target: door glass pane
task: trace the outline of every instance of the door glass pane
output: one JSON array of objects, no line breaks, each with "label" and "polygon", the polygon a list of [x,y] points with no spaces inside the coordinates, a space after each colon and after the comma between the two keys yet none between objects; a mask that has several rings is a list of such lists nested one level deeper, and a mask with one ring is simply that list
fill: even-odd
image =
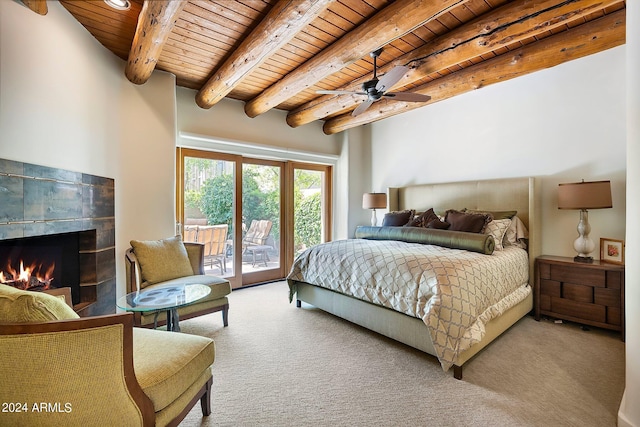
[{"label": "door glass pane", "polygon": [[205,247],[205,273],[226,277],[233,276],[233,243],[234,181],[234,162],[228,161],[184,156],[184,213],[183,240],[202,243]]},{"label": "door glass pane", "polygon": [[324,172],[313,170],[297,169],[294,170],[294,256],[296,256],[305,249],[323,242],[323,195],[322,191],[323,187],[323,178]]},{"label": "door glass pane", "polygon": [[[243,230],[242,253],[242,270],[243,274],[280,268],[280,247],[281,187],[281,167],[259,164],[243,163],[242,192],[242,214]],[[243,284],[250,283],[243,279]]]}]

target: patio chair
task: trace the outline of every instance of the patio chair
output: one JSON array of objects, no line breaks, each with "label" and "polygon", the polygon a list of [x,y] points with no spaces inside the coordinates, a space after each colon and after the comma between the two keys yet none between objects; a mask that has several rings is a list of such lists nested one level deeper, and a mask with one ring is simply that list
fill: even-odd
[{"label": "patio chair", "polygon": [[214,263],[220,268],[221,274],[226,273],[226,256],[225,251],[227,242],[228,224],[218,224],[220,225],[202,226],[198,226],[197,241],[205,245],[204,261],[206,265],[208,261],[213,268]]},{"label": "patio chair", "polygon": [[248,253],[252,255],[253,267],[259,259],[261,261],[267,266],[267,261],[269,261],[268,250],[273,249],[272,247],[265,244],[268,238],[272,227],[272,221],[266,220],[252,220],[251,224],[245,236],[242,241],[243,254]]},{"label": "patio chair", "polygon": [[198,229],[199,225],[185,225],[184,228],[184,237],[183,241],[186,242],[198,242],[197,237]]}]

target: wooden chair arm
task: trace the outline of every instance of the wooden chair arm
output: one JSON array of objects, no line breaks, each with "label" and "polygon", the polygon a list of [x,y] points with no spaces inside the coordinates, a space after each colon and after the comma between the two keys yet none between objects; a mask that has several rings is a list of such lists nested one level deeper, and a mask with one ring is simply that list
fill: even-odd
[{"label": "wooden chair arm", "polygon": [[189,242],[183,242],[190,260],[195,275],[201,275],[205,274],[204,263],[204,259],[205,245],[201,243]]},{"label": "wooden chair arm", "polygon": [[126,285],[126,292],[128,293],[138,291],[141,287],[141,280],[140,267],[134,252],[132,248],[128,248],[125,253]]}]

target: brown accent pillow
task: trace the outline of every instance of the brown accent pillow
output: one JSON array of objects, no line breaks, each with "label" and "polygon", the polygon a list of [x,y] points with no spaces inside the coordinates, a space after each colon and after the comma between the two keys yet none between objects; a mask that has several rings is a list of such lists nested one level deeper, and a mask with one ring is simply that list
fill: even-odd
[{"label": "brown accent pillow", "polygon": [[490,214],[471,213],[467,213],[455,210],[447,210],[445,218],[445,222],[450,224],[449,230],[456,231],[460,231],[478,233],[482,233],[487,224],[493,219]]},{"label": "brown accent pillow", "polygon": [[466,213],[482,213],[491,215],[494,220],[511,219],[517,214],[517,210],[503,211],[494,211],[475,209],[464,209],[463,211]]},{"label": "brown accent pillow", "polygon": [[416,227],[420,227],[427,228],[429,223],[435,220],[439,220],[439,218],[434,211],[432,207],[412,220],[408,222],[405,226]]},{"label": "brown accent pillow", "polygon": [[440,218],[437,218],[432,220],[427,224],[427,228],[440,229],[444,230],[449,229],[450,225],[449,223],[440,220]]},{"label": "brown accent pillow", "polygon": [[383,219],[382,226],[403,226],[409,222],[414,218],[415,214],[415,210],[411,209],[410,210],[396,211],[386,213]]}]

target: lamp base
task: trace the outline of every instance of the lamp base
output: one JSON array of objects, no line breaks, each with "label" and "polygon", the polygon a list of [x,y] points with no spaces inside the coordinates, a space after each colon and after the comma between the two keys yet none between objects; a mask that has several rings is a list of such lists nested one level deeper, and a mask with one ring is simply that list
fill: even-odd
[{"label": "lamp base", "polygon": [[591,230],[591,227],[588,221],[588,212],[585,210],[581,210],[580,215],[580,220],[577,229],[579,236],[574,242],[574,248],[578,255],[574,259],[575,262],[589,263],[593,263],[593,259],[589,254],[593,252],[595,248],[595,245],[592,239],[590,239],[589,234]]}]

